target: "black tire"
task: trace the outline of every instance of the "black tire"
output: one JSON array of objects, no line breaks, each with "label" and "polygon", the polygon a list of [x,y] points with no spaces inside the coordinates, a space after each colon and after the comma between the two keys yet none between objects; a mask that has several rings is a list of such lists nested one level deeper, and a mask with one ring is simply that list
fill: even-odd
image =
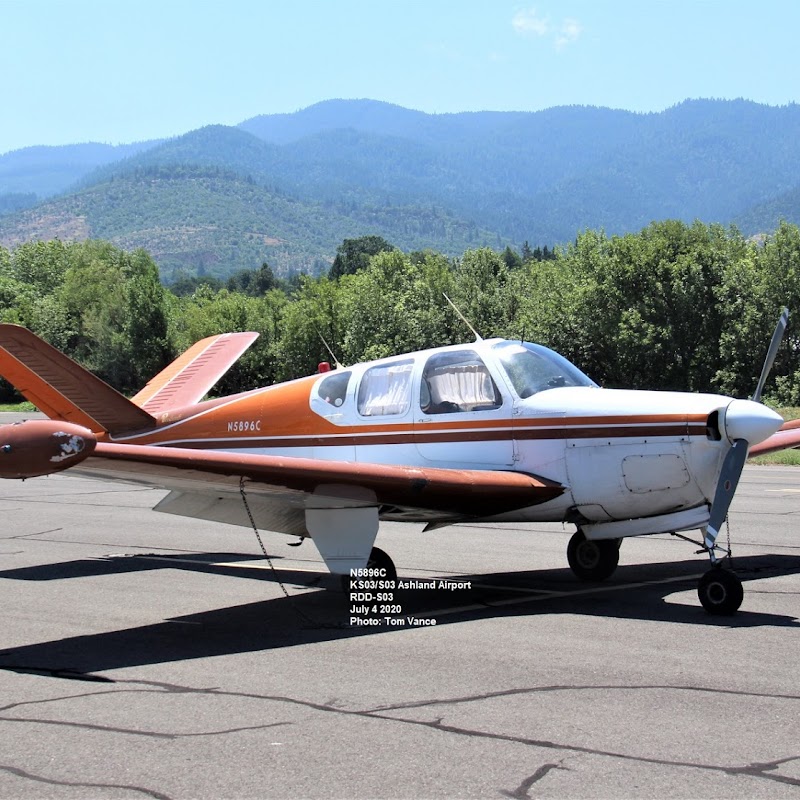
[{"label": "black tire", "polygon": [[385,569],[385,575],[380,579],[385,580],[391,580],[396,581],[397,577],[397,572],[394,564],[390,556],[385,551],[373,546],[366,566],[371,569]]},{"label": "black tire", "polygon": [[[384,580],[397,581],[397,574],[395,566],[390,556],[384,551],[377,547],[373,547],[370,553],[366,566],[370,569],[384,569],[386,574],[382,577],[377,577],[378,580]],[[351,579],[349,575],[341,575],[341,587],[342,591],[349,594],[351,590]]]},{"label": "black tire", "polygon": [[586,581],[603,581],[612,575],[616,569],[619,559],[619,540],[588,540],[579,528],[569,541],[567,552],[568,563],[574,574],[580,579]]},{"label": "black tire", "polygon": [[716,615],[731,615],[739,609],[743,600],[743,589],[741,580],[731,571],[718,567],[714,567],[705,573],[699,582],[697,590],[699,599],[702,605],[708,613]]}]

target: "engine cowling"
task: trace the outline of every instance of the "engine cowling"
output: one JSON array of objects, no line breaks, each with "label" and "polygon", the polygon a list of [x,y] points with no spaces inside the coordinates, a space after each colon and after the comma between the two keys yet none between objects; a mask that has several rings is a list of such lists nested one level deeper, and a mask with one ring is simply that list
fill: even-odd
[{"label": "engine cowling", "polygon": [[79,425],[55,420],[29,420],[0,426],[0,478],[21,479],[51,474],[67,469],[81,462],[93,452],[97,441],[93,432]]}]

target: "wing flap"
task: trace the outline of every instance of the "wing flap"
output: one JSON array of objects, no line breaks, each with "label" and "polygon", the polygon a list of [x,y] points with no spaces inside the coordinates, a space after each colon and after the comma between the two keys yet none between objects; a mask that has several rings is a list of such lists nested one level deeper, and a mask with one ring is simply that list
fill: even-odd
[{"label": "wing flap", "polygon": [[197,342],[151,380],[131,401],[152,414],[197,403],[207,393],[259,336],[258,332],[242,332],[215,335]]},{"label": "wing flap", "polygon": [[[219,492],[212,494],[172,491],[154,507],[155,511],[191,518],[246,527],[252,526],[239,492]],[[303,537],[308,535],[305,525],[305,518],[303,509],[292,504],[287,497],[248,494],[248,506],[258,528]]]}]

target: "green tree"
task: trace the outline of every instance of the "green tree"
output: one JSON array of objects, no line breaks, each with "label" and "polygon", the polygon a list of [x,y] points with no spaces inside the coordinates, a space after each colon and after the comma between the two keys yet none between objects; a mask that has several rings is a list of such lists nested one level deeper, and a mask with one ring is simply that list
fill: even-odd
[{"label": "green tree", "polygon": [[455,319],[444,298],[444,293],[453,294],[453,282],[449,262],[442,256],[431,253],[418,254],[412,258],[398,251],[381,253],[372,259],[367,269],[355,275],[344,278],[340,283],[342,316],[345,326],[344,351],[349,361],[367,360],[452,343]]},{"label": "green tree", "polygon": [[141,249],[127,254],[107,242],[89,241],[70,245],[70,265],[64,274],[64,282],[55,295],[63,305],[67,318],[75,322],[75,334],[72,338],[72,354],[99,376],[124,393],[136,391],[154,374],[168,363],[171,353],[168,340],[164,291],[159,280],[158,269],[148,254]]},{"label": "green tree", "polygon": [[226,284],[227,289],[232,292],[238,292],[255,297],[264,295],[270,290],[276,287],[277,281],[274,272],[265,261],[258,270],[242,270],[231,275]]},{"label": "green tree", "polygon": [[719,299],[722,316],[720,339],[720,367],[714,379],[719,390],[737,397],[747,397],[753,393],[761,370],[771,336],[783,306],[787,306],[793,314],[765,390],[765,396],[780,405],[800,405],[800,326],[797,321],[800,316],[800,228],[784,222],[762,245],[749,241],[741,258],[730,266],[719,289]]},{"label": "green tree", "polygon": [[272,290],[262,297],[252,297],[223,289],[217,292],[206,286],[199,286],[192,296],[171,299],[169,305],[170,337],[178,352],[183,352],[197,341],[215,334],[244,331],[257,331],[260,337],[220,381],[213,391],[217,395],[224,395],[269,385],[277,379],[279,372],[275,351],[280,329],[280,321],[287,300],[281,291]]},{"label": "green tree", "polygon": [[328,275],[330,279],[334,280],[348,274],[353,274],[367,267],[371,258],[379,253],[392,251],[394,247],[381,236],[370,235],[352,239],[345,239],[337,249],[336,256]]},{"label": "green tree", "polygon": [[509,277],[509,269],[502,257],[489,248],[466,251],[457,263],[454,272],[454,292],[452,299],[464,316],[481,336],[485,338],[496,335],[501,331],[507,329],[517,315],[518,298],[508,291]]},{"label": "green tree", "polygon": [[628,378],[632,386],[684,390],[709,390],[719,366],[719,335],[721,319],[717,298],[720,284],[736,248],[744,245],[738,233],[727,236],[724,228],[695,222],[691,227],[673,220],[652,224],[639,234],[613,238],[608,272],[601,277],[600,291],[612,301],[612,310],[616,317],[616,330],[612,331],[617,353],[615,384]]},{"label": "green tree", "polygon": [[192,275],[184,271],[177,271],[173,273],[172,282],[168,284],[169,291],[176,296],[181,297],[191,295],[201,285],[209,286],[214,292],[224,287],[222,283],[219,279],[206,275],[202,276],[196,275]]},{"label": "green tree", "polygon": [[509,271],[520,267],[523,263],[523,258],[508,245],[503,252],[501,257]]},{"label": "green tree", "polygon": [[37,287],[37,292],[48,294],[53,292],[63,283],[66,272],[70,265],[73,245],[66,244],[58,240],[27,242],[14,249],[11,258],[11,267],[16,278],[24,283]]},{"label": "green tree", "polygon": [[512,275],[511,293],[520,299],[517,324],[503,332],[507,335],[531,337],[557,349],[603,385],[642,388],[713,390],[720,365],[719,337],[723,319],[718,295],[725,276],[749,249],[739,232],[697,223],[690,226],[678,221],[653,223],[639,233],[608,239],[602,231],[587,230],[577,236],[575,243],[551,259],[530,264]]},{"label": "green tree", "polygon": [[343,330],[340,319],[340,291],[337,283],[325,277],[314,279],[305,275],[291,302],[284,306],[281,321],[281,330],[274,347],[277,376],[280,381],[315,373],[320,362],[332,360],[323,342],[323,337],[338,359],[344,359],[342,348]]},{"label": "green tree", "polygon": [[521,256],[523,263],[533,260],[534,256],[534,253],[530,247],[529,243],[526,239],[523,244],[521,252]]}]

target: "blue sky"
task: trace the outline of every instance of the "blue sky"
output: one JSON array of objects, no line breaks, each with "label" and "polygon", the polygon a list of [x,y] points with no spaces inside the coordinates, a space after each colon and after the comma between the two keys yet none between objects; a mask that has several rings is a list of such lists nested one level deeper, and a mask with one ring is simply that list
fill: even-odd
[{"label": "blue sky", "polygon": [[537,110],[564,104],[598,105],[637,111],[660,111],[689,97],[745,98],[772,105],[800,101],[800,0],[539,0],[530,3],[501,0],[95,0],[0,0],[0,153],[30,145],[93,141],[120,143],[177,135],[209,123],[236,124],[258,114],[294,111],[328,98],[373,98],[432,113],[485,110]]}]

